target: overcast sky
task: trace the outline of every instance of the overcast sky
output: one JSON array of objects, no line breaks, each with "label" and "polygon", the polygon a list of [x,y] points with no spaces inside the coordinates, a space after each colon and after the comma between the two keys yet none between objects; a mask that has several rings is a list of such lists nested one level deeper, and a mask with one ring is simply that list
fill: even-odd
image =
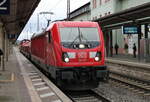
[{"label": "overcast sky", "polygon": [[[66,18],[67,8],[67,0],[41,0],[40,4],[38,6],[28,22],[24,29],[20,35],[18,39],[20,40],[28,38],[30,38],[33,33],[37,32],[37,15],[41,12],[52,12],[55,14],[53,15],[45,15],[43,14],[39,15],[39,21],[40,31],[43,28],[45,28],[47,24],[47,20],[45,19],[51,19],[52,21],[57,20],[63,19]],[[70,6],[71,11],[72,11],[89,2],[91,0],[70,0],[71,5],[70,3],[71,8]]]}]

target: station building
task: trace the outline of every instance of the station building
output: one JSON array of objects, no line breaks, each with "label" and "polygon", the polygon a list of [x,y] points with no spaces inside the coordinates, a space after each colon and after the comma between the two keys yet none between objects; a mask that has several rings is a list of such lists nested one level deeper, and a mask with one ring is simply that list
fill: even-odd
[{"label": "station building", "polygon": [[[135,0],[137,1],[131,0],[90,0],[90,2],[75,10],[70,13],[71,20],[75,20],[80,21],[78,20],[89,21],[94,21],[98,22],[101,26],[104,33],[106,48],[106,50],[107,56],[111,56],[115,53],[115,49],[114,48],[116,43],[119,47],[119,54],[133,54],[133,45],[135,42],[137,49],[137,54],[139,53],[139,59],[141,59],[140,57],[144,57],[145,56],[150,55],[150,48],[147,40],[150,38],[149,27],[150,29],[149,23],[150,17],[147,10],[149,10],[150,8],[150,1],[148,0]],[[123,34],[123,29],[122,29],[124,25],[133,25],[138,27],[139,30],[140,28],[140,34]],[[125,45],[126,44],[128,45],[128,49],[126,53],[124,47]],[[145,46],[139,46],[143,44]],[[88,7],[88,13],[87,11],[86,7],[87,9]],[[109,41],[109,42],[107,41],[108,39]],[[145,11],[145,15],[144,13]]]},{"label": "station building", "polygon": [[[108,16],[115,13],[126,10],[126,9],[130,9],[130,8],[134,7],[150,2],[149,0],[135,0],[137,1],[131,0],[91,0],[91,20],[93,20],[93,21],[103,17]],[[112,45],[114,48],[115,44],[118,44],[119,48],[119,53],[125,53],[124,48],[125,43],[129,44],[128,45],[128,53],[131,54],[133,53],[133,49],[132,49],[134,42],[136,45],[138,49],[138,36],[137,34],[133,35],[123,35],[122,32],[122,28],[118,28],[114,30],[112,30],[113,37],[112,35],[113,43],[113,45]],[[142,33],[144,33],[144,26],[142,26]]]},{"label": "station building", "polygon": [[90,21],[91,19],[91,13],[90,2],[86,4],[75,10],[70,13],[70,17],[72,21]]}]

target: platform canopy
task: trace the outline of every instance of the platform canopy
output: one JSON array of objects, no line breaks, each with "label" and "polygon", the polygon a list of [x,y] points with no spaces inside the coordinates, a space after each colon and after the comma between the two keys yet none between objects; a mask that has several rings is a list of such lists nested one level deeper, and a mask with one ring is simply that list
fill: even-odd
[{"label": "platform canopy", "polygon": [[106,29],[104,28],[113,29],[115,27],[119,27],[126,24],[141,24],[150,23],[150,2],[148,3],[147,3],[134,7],[118,12],[104,17],[100,18],[94,21],[100,22],[100,24],[102,27],[102,28]]},{"label": "platform canopy", "polygon": [[10,13],[8,14],[2,15],[4,14],[0,14],[0,21],[3,23],[6,30],[7,35],[8,34],[11,34],[17,36],[16,38],[15,36],[15,41],[17,38],[18,37],[25,26],[30,17],[35,9],[38,5],[40,1],[41,0],[9,0],[10,4]]}]

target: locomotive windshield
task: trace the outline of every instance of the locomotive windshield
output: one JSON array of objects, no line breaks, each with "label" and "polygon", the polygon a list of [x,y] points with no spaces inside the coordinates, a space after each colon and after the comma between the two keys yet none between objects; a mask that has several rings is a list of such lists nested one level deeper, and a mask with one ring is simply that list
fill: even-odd
[{"label": "locomotive windshield", "polygon": [[100,40],[99,37],[98,29],[93,27],[94,28],[87,28],[71,27],[67,27],[65,28],[60,28],[60,32],[61,42],[63,46],[69,48],[73,48],[77,45],[83,43],[81,44],[85,44],[88,48],[93,48],[99,45]]}]

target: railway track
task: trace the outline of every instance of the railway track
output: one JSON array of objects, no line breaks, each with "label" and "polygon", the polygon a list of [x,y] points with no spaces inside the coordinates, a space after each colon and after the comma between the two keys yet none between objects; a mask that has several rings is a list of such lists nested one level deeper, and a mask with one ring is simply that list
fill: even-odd
[{"label": "railway track", "polygon": [[72,99],[73,102],[112,102],[107,99],[103,97],[96,92],[92,90],[87,90],[89,91],[83,91],[71,92],[73,91],[69,92],[66,92],[68,96]]},{"label": "railway track", "polygon": [[150,83],[149,82],[141,81],[143,80],[138,80],[138,79],[123,75],[116,73],[110,73],[110,77],[109,75],[110,79],[110,81],[112,82],[109,82],[119,86],[122,86],[128,89],[133,91],[133,92],[137,94],[141,94],[145,96],[150,96]]},{"label": "railway track", "polygon": [[[72,101],[73,102],[112,102],[102,96],[98,94],[99,93],[94,90],[89,90],[87,91],[72,91],[64,92]],[[43,74],[42,70],[38,69],[35,70],[33,71],[34,70],[30,71],[30,76],[33,82],[35,79],[35,81],[39,81],[43,83],[40,84],[44,83],[44,85],[49,86],[45,84],[48,84],[44,82],[46,81],[42,79],[38,79],[44,76],[41,76],[42,72]],[[35,66],[38,67],[39,69],[39,66]],[[62,97],[64,97],[63,95]],[[63,89],[62,90],[63,92]]]},{"label": "railway track", "polygon": [[[96,90],[90,90],[86,91],[72,91],[64,92],[73,102],[112,102],[102,96],[98,94],[99,93],[94,91]],[[39,70],[35,70],[39,72],[37,73],[45,73],[43,71],[38,68],[40,67],[34,64],[38,69]],[[36,72],[33,71],[33,72],[31,70],[30,74],[31,72],[31,77],[33,73],[33,77],[35,74],[36,76]],[[44,82],[44,80],[40,80],[43,82]],[[40,78],[38,77],[34,76],[37,78]],[[47,74],[46,76],[48,77]],[[39,79],[34,79],[37,80]],[[50,78],[49,80],[51,80]],[[63,89],[61,90],[63,91]]]}]

